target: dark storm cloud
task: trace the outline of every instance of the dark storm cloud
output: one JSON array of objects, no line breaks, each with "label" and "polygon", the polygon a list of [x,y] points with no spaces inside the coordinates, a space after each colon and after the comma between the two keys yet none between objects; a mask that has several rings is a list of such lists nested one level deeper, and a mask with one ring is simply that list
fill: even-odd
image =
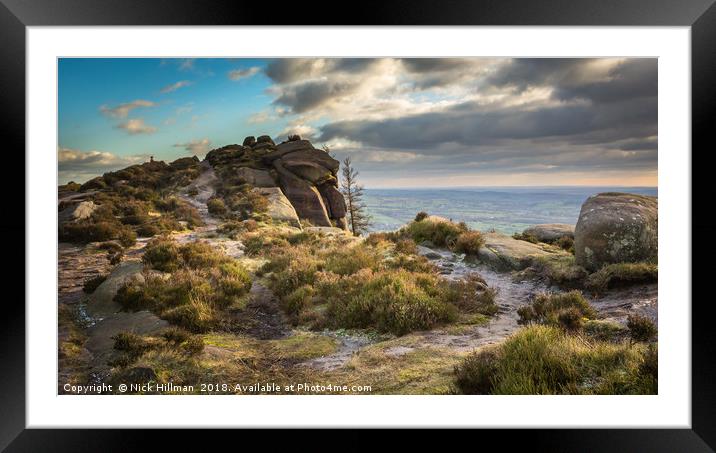
[{"label": "dark storm cloud", "polygon": [[372,66],[377,60],[372,58],[354,58],[332,59],[300,58],[288,58],[286,59],[277,59],[270,62],[267,66],[265,71],[266,75],[275,82],[280,84],[301,81],[319,75],[327,75],[333,73],[348,72],[356,74],[366,70]]},{"label": "dark storm cloud", "polygon": [[[634,137],[634,133],[656,135],[656,102],[648,99],[631,102],[596,105],[581,104],[545,107],[526,111],[516,107],[486,112],[476,103],[464,103],[448,110],[377,121],[346,121],[327,124],[321,128],[320,141],[326,141],[337,138],[345,138],[372,146],[381,146],[389,148],[424,149],[428,151],[443,143],[456,143],[469,146],[497,143],[502,140],[513,139],[525,140],[556,137],[577,142],[584,141],[612,141]],[[590,138],[592,134],[598,135],[599,139]]]},{"label": "dark storm cloud", "polygon": [[657,59],[649,58],[623,60],[608,70],[603,78],[595,79],[589,78],[596,69],[590,68],[591,65],[598,64],[600,60],[590,59],[514,59],[487,79],[487,84],[498,87],[512,87],[521,92],[530,87],[549,86],[554,87],[553,98],[567,100],[578,98],[591,100],[597,102],[615,102],[642,97],[657,97]]},{"label": "dark storm cloud", "polygon": [[334,98],[348,95],[356,89],[358,84],[344,81],[317,80],[303,83],[285,88],[279,96],[274,101],[275,104],[281,104],[290,107],[292,113],[302,113],[306,111],[314,109]]}]

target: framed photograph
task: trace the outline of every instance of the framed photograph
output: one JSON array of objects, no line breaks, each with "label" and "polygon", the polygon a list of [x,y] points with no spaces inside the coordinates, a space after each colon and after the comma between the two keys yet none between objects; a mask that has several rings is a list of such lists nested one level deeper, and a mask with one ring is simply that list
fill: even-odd
[{"label": "framed photograph", "polygon": [[[584,1],[414,3],[407,9],[397,2],[319,20],[312,10],[228,3],[152,2],[31,1],[2,0],[4,134],[19,150],[7,174],[25,174],[25,217],[8,215],[8,244],[19,249],[24,236],[25,266],[9,266],[25,282],[24,307],[7,299],[4,313],[1,446],[9,451],[124,449],[142,444],[137,433],[104,428],[476,428],[498,442],[505,428],[518,429],[515,439],[532,447],[577,450],[713,451],[715,443],[714,350],[708,300],[699,294],[711,265],[692,260],[692,237],[711,237],[713,223],[692,216],[706,200],[704,148],[713,126],[716,8],[707,0],[594,4]],[[196,435],[179,430],[175,440],[185,448]],[[353,433],[356,448],[366,435]],[[709,244],[695,249],[706,257]]]}]

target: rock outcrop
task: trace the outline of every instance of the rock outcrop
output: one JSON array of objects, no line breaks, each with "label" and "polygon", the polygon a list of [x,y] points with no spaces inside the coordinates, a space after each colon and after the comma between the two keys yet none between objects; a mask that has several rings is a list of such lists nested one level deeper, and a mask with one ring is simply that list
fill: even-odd
[{"label": "rock outcrop", "polygon": [[523,234],[533,236],[539,241],[548,243],[553,242],[562,237],[566,236],[574,239],[574,232],[575,228],[573,225],[557,223],[553,223],[551,224],[541,224],[535,225],[524,230]]},{"label": "rock outcrop", "polygon": [[84,220],[90,218],[93,213],[97,209],[97,205],[91,200],[82,201],[74,205],[72,205],[62,210],[59,214],[59,218],[60,222],[77,221]]},{"label": "rock outcrop", "polygon": [[488,232],[483,234],[486,243],[478,250],[478,259],[496,269],[501,270],[521,270],[527,268],[533,263],[535,259],[543,258],[548,259],[567,255],[567,253],[545,244],[534,244],[526,241],[518,240],[504,234],[495,232]]},{"label": "rock outcrop", "polygon": [[588,198],[582,206],[576,227],[574,248],[577,263],[589,270],[595,270],[606,264],[624,262],[656,261],[658,254],[658,202],[656,197],[645,196],[633,194],[612,192],[598,194]]},{"label": "rock outcrop", "polygon": [[[251,136],[245,138],[242,145],[230,145],[213,150],[207,154],[207,160],[215,167],[229,168],[234,177],[239,181],[260,188],[279,187],[300,220],[306,220],[315,226],[347,229],[345,200],[338,189],[338,172],[340,163],[323,150],[314,148],[310,142],[293,135],[290,140],[276,145],[271,137],[264,135],[255,139]],[[281,220],[287,220],[290,215],[280,201],[274,204],[275,209],[271,208],[269,214],[274,218],[271,212],[282,216]]]}]

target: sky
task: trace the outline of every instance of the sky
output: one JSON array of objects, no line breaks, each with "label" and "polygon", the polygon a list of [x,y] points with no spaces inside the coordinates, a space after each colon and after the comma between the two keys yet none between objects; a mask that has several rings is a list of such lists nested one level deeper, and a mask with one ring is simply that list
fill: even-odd
[{"label": "sky", "polygon": [[538,186],[582,185],[591,186],[657,186],[657,59],[593,59],[427,58],[178,59],[64,58],[58,61],[58,159],[59,183],[79,182],[153,158],[168,161],[196,154],[201,159],[211,149],[242,142],[245,136],[271,135],[277,143],[293,133],[312,141],[315,147],[328,146],[339,160],[349,155],[365,187]]}]

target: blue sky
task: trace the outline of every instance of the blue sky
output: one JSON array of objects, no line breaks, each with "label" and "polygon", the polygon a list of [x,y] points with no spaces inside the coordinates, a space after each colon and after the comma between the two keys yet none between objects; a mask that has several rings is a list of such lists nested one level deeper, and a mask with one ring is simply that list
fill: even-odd
[{"label": "blue sky", "polygon": [[656,59],[400,59],[396,58],[374,59],[64,59],[58,61],[59,182],[79,181],[149,159],[149,155],[168,161],[191,155],[202,157],[210,149],[242,141],[245,136],[269,134],[278,141],[295,132],[319,146],[329,145],[340,158],[350,155],[368,187],[533,185],[656,185]]}]

